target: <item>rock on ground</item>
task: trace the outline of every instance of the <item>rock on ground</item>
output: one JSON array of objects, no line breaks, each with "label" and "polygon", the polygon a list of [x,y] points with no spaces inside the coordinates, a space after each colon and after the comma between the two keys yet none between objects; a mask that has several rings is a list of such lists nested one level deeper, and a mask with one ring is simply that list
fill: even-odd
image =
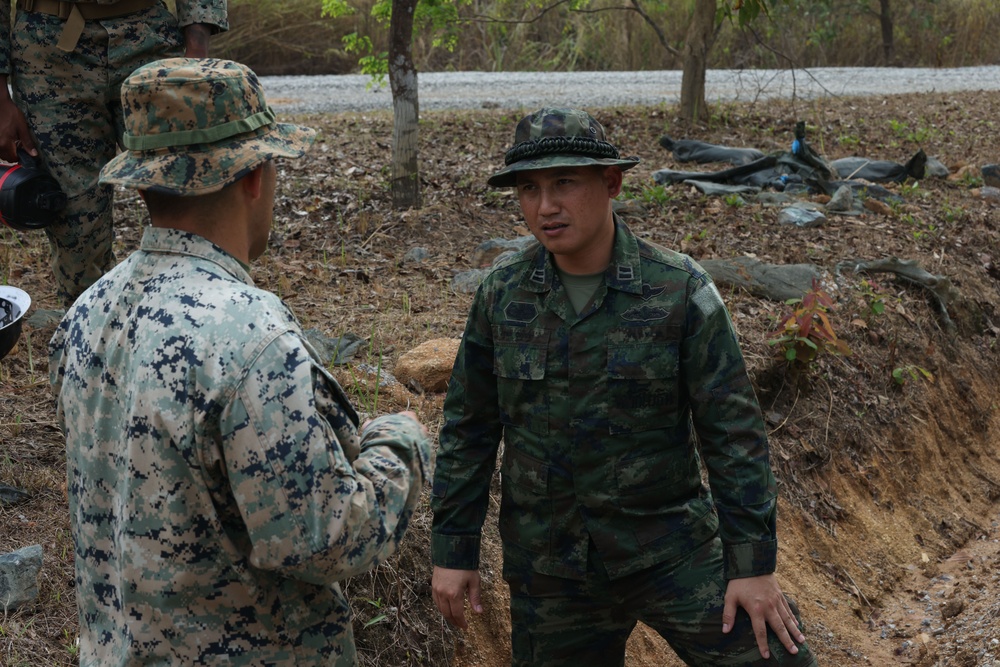
[{"label": "rock on ground", "polygon": [[427,341],[401,356],[396,363],[395,372],[396,378],[405,385],[410,386],[415,382],[424,392],[438,393],[446,391],[454,362],[459,348],[460,338],[440,338]]}]

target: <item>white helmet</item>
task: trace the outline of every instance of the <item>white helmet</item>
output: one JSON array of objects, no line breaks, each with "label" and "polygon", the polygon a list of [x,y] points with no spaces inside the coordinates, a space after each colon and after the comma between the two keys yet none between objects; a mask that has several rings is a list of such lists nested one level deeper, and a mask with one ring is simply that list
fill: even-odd
[{"label": "white helmet", "polygon": [[24,291],[14,287],[0,285],[0,360],[6,356],[18,340],[21,333],[23,318],[31,303],[30,296]]}]

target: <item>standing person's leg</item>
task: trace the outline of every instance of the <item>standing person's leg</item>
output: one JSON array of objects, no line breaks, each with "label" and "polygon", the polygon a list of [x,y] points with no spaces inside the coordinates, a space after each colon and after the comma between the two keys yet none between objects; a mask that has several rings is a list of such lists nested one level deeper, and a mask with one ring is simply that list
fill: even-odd
[{"label": "standing person's leg", "polygon": [[[726,584],[723,573],[723,554],[721,541],[716,537],[677,561],[662,565],[615,582],[618,592],[631,591],[633,607],[640,611],[639,619],[661,634],[683,661],[694,666],[747,666],[782,665],[808,667],[816,665],[816,660],[807,643],[800,645],[798,654],[789,654],[772,630],[768,629],[768,642],[771,656],[767,661],[761,657],[747,611],[740,609],[733,629],[728,634],[722,634],[722,621]],[[790,601],[793,612],[800,621],[797,607]]]},{"label": "standing person's leg", "polygon": [[108,83],[107,97],[115,122],[116,137],[120,146],[123,132],[123,116],[120,100],[120,88],[125,79],[136,69],[153,61],[166,58],[183,56],[183,37],[175,18],[161,1],[148,9],[125,16],[102,22],[107,32]]},{"label": "standing person's leg", "polygon": [[624,666],[625,644],[635,624],[634,620],[615,618],[610,605],[593,598],[586,585],[580,582],[530,574],[524,577],[511,577],[508,581],[511,591],[511,625],[512,667],[582,667],[586,665],[600,665],[604,667]]},{"label": "standing person's leg", "polygon": [[637,623],[633,615],[623,614],[612,598],[607,574],[591,545],[587,581],[577,581],[533,573],[527,560],[521,568],[511,568],[505,563],[505,576],[510,587],[511,603],[511,625],[512,667],[584,667],[590,665],[605,667],[623,667],[627,639]]},{"label": "standing person's leg", "polygon": [[[66,209],[46,231],[52,252],[51,261],[57,296],[65,307],[114,265],[113,242],[112,187],[97,185],[101,167],[116,154],[121,131],[120,82],[138,66],[155,58],[180,54],[180,35],[175,21],[162,4],[131,16],[101,21],[88,21],[75,49],[68,53],[55,47],[64,25],[60,19],[40,13],[19,11],[13,32],[11,84],[15,102],[26,116],[48,169],[60,184],[68,199]],[[153,19],[159,22],[150,27],[141,23]]]},{"label": "standing person's leg", "polygon": [[111,189],[96,185],[101,166],[114,155],[115,147],[112,120],[103,100],[106,72],[101,40],[90,21],[75,51],[67,53],[55,47],[64,25],[58,18],[40,13],[19,11],[14,29],[11,83],[15,102],[25,114],[46,165],[67,196],[67,206],[53,224],[46,229],[51,249],[51,261],[57,297],[66,308],[91,284],[113,265],[111,206]]}]

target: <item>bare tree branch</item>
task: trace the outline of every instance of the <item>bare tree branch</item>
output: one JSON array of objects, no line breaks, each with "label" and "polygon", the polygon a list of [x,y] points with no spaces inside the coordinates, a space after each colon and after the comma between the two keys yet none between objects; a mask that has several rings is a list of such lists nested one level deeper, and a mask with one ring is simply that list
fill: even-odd
[{"label": "bare tree branch", "polygon": [[[680,51],[669,44],[664,32],[652,19],[640,4],[638,0],[630,0],[633,6],[620,6],[591,9],[569,9],[574,13],[592,14],[609,11],[633,11],[638,13],[653,30],[662,46],[668,53],[677,58],[681,57]],[[475,22],[488,22],[506,24],[524,24],[537,22],[550,11],[570,2],[572,0],[558,0],[554,3],[541,9],[539,13],[533,17],[525,19],[504,19],[483,15],[473,15],[468,21]]]},{"label": "bare tree branch", "polygon": [[474,15],[468,20],[472,22],[486,22],[508,24],[533,23],[539,20],[550,11],[562,5],[569,3],[572,0],[558,0],[553,4],[542,8],[538,14],[532,18],[526,19],[504,19],[483,15]]},{"label": "bare tree branch", "polygon": [[836,97],[834,93],[821,84],[819,80],[806,68],[799,68],[794,60],[782,52],[776,49],[764,41],[756,30],[751,27],[745,27],[753,36],[758,44],[764,48],[787,62],[790,66],[793,79],[793,92],[795,88],[795,72],[800,69],[811,79],[825,92],[831,96]]},{"label": "bare tree branch", "polygon": [[640,4],[638,0],[631,0],[633,6],[635,10],[654,31],[664,49],[678,59],[683,55],[676,49],[669,44],[663,31],[652,19]]}]

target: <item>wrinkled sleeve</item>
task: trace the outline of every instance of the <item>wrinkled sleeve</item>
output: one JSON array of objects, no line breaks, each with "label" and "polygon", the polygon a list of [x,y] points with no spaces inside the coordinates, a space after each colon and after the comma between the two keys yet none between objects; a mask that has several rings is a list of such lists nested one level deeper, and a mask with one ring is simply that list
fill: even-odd
[{"label": "wrinkled sleeve", "polygon": [[0,22],[0,75],[9,75],[11,71],[11,49],[12,45],[11,30],[11,0],[0,0],[0,16],[4,16],[4,20]]},{"label": "wrinkled sleeve", "polygon": [[177,0],[176,4],[179,27],[183,28],[189,25],[201,23],[213,26],[213,33],[229,30],[226,0]]},{"label": "wrinkled sleeve", "polygon": [[496,378],[493,372],[493,344],[485,290],[481,286],[473,302],[461,345],[457,354],[444,406],[444,424],[440,433],[432,490],[432,561],[434,565],[454,569],[477,569],[479,565],[481,532],[488,508],[489,489],[502,433],[499,415]]},{"label": "wrinkled sleeve", "polygon": [[63,364],[68,326],[68,322],[64,319],[57,326],[48,345],[49,361],[49,377],[52,394],[57,401],[57,423],[60,429],[64,429],[63,416],[58,401],[62,388],[65,370]]},{"label": "wrinkled sleeve", "polygon": [[250,561],[258,568],[280,571],[292,577],[315,583],[330,583],[364,572],[395,552],[419,497],[424,462],[429,454],[429,443],[417,421],[397,415],[376,418],[358,439],[355,414],[339,386],[313,359],[297,335],[288,332],[274,339],[256,357],[222,417],[223,450],[231,487],[251,539]]},{"label": "wrinkled sleeve", "polygon": [[745,364],[729,314],[716,287],[705,274],[690,283],[687,298],[687,334],[682,345],[682,372],[691,404],[693,424],[698,436],[720,522],[720,531],[724,546],[726,577],[730,579],[766,574],[775,571],[777,549],[776,532],[776,482],[770,467],[768,441],[760,409],[747,373]]}]

